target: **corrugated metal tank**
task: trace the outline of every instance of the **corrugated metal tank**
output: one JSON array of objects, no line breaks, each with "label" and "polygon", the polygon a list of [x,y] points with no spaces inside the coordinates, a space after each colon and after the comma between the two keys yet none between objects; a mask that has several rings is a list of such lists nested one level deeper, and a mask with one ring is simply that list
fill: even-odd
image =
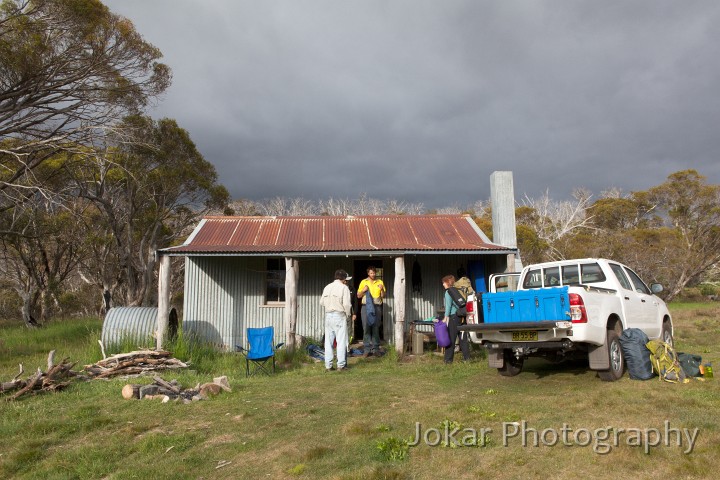
[{"label": "corrugated metal tank", "polygon": [[[139,346],[155,346],[154,334],[156,330],[158,307],[116,307],[110,309],[104,319],[101,338],[104,345],[120,344],[124,341],[131,340]],[[178,330],[178,317],[175,309],[171,309],[168,325],[168,338],[174,337]]]}]

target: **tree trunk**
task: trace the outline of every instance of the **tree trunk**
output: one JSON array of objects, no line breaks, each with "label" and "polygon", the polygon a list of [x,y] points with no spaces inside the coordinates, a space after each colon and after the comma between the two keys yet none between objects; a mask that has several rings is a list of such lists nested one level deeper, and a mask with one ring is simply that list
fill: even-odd
[{"label": "tree trunk", "polygon": [[35,294],[31,291],[23,291],[18,293],[22,300],[21,311],[22,317],[26,327],[31,328],[36,328],[40,326],[37,322],[33,316],[34,306],[33,298]]},{"label": "tree trunk", "polygon": [[157,296],[158,291],[153,288],[154,284],[156,257],[156,249],[151,249],[148,253],[146,264],[144,266],[145,269],[141,276],[141,284],[138,286],[140,295],[141,293],[143,300],[141,305],[148,306],[156,305],[159,300]]},{"label": "tree trunk", "polygon": [[41,324],[46,324],[51,316],[50,297],[49,293],[45,288],[39,293],[39,298],[40,314],[39,316]]},{"label": "tree trunk", "polygon": [[112,307],[112,293],[109,286],[103,286],[101,315],[106,315]]}]

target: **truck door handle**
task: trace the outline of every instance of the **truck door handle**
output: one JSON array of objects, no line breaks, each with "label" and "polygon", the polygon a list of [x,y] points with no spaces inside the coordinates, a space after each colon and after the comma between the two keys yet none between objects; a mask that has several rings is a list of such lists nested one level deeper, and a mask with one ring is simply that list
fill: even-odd
[{"label": "truck door handle", "polygon": [[629,297],[625,296],[627,297],[624,297],[625,300],[629,300]]},{"label": "truck door handle", "polygon": [[647,301],[645,299],[641,299],[641,302],[644,303]]}]

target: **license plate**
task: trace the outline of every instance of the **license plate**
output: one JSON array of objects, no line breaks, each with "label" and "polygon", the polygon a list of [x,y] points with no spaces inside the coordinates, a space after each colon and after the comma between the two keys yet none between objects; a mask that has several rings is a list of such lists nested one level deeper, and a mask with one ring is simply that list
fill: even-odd
[{"label": "license plate", "polygon": [[513,331],[512,334],[512,341],[538,341],[538,331]]}]

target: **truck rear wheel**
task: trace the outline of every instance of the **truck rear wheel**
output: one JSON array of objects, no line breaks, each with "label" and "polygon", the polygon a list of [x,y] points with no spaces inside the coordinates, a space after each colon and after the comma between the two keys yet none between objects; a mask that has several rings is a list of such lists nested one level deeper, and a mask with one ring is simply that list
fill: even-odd
[{"label": "truck rear wheel", "polygon": [[503,354],[503,361],[504,359],[503,367],[498,368],[498,372],[500,375],[509,377],[518,375],[521,371],[523,366],[524,360],[523,358],[516,358],[511,349],[504,349]]},{"label": "truck rear wheel", "polygon": [[615,381],[620,379],[624,372],[624,360],[618,334],[614,329],[612,330],[607,330],[606,339],[606,348],[608,348],[608,352],[610,364],[610,368],[607,370],[598,371],[598,375],[602,381]]}]

